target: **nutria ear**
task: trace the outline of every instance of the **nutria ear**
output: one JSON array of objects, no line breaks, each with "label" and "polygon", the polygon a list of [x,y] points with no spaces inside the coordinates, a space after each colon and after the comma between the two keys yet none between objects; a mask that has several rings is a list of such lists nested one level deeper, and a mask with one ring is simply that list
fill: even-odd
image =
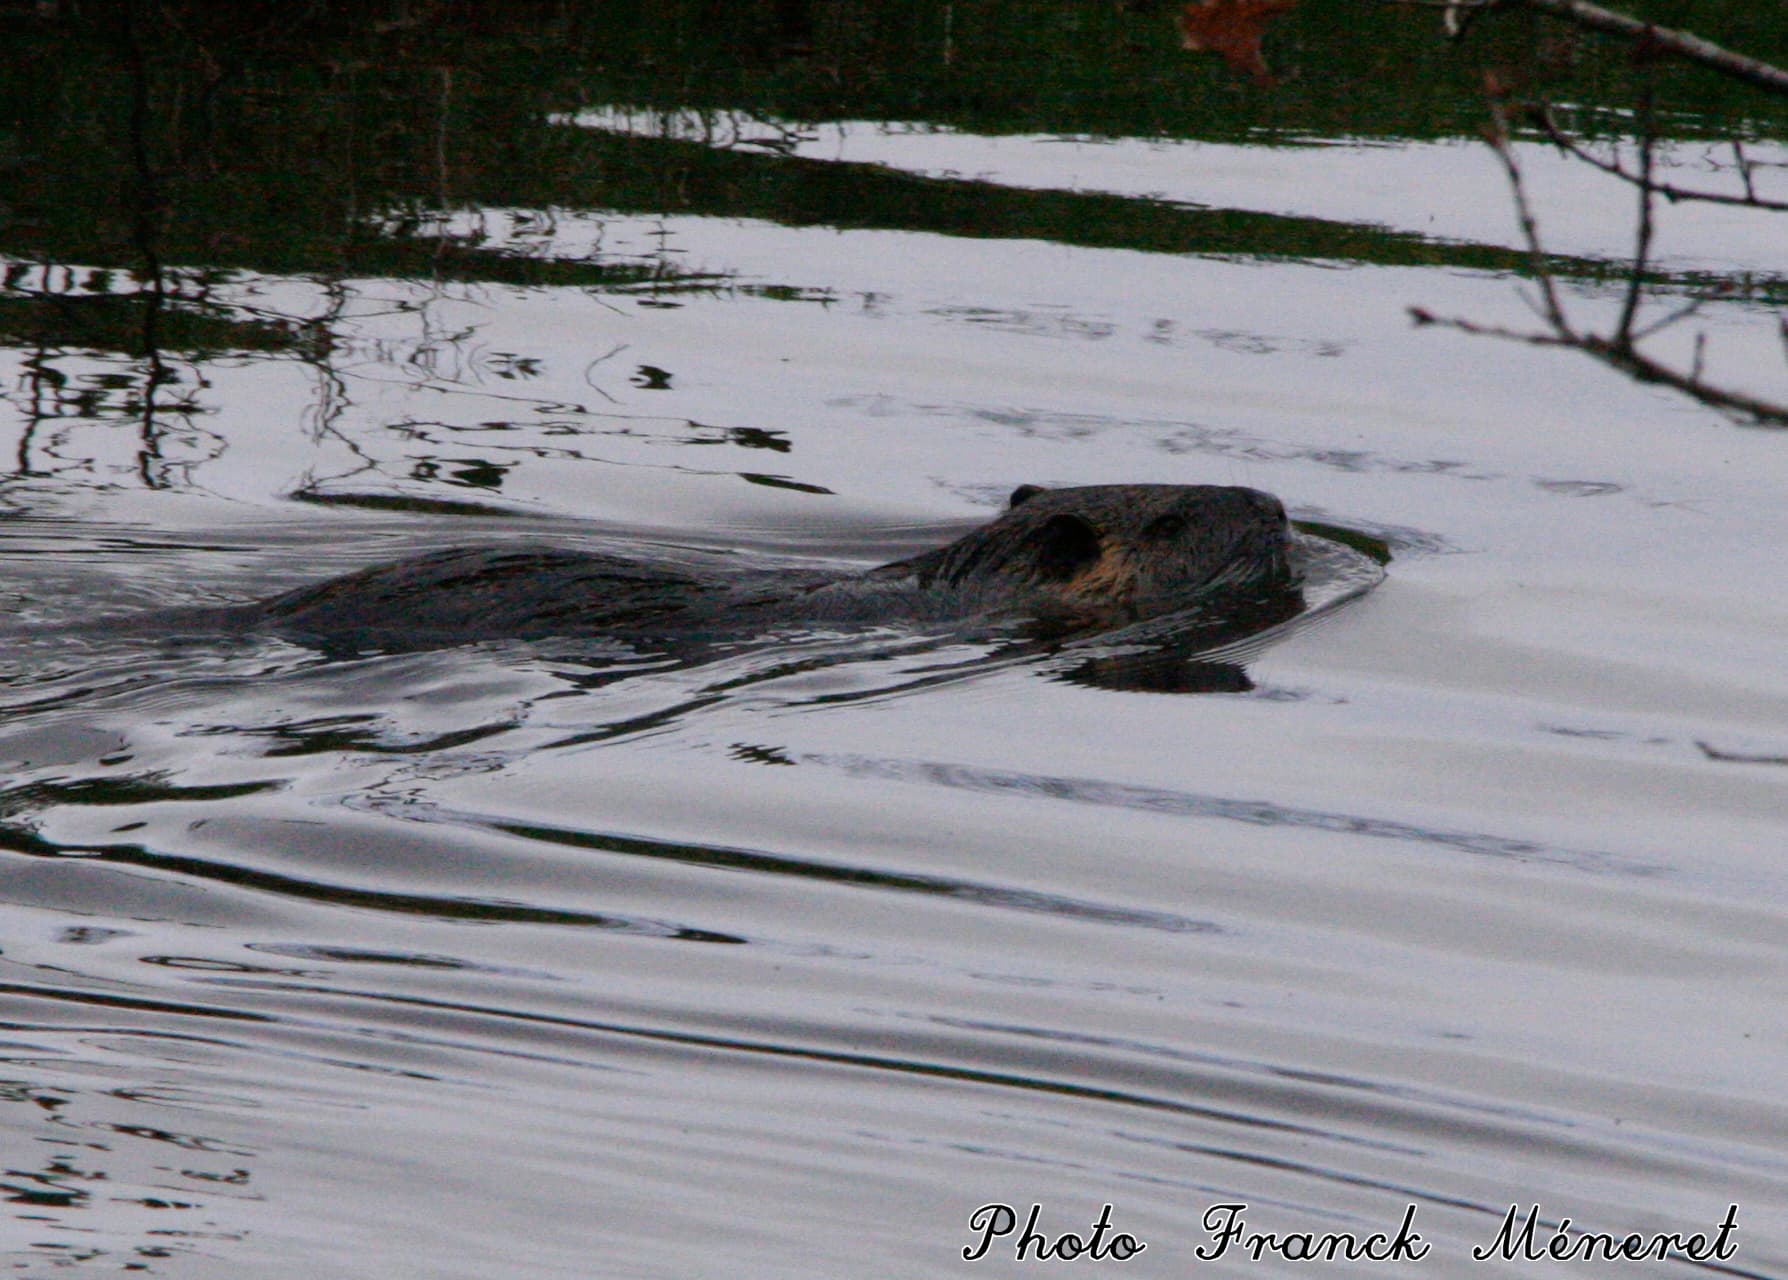
[{"label": "nutria ear", "polygon": [[1046,491],[1042,485],[1026,484],[1020,486],[1013,491],[1009,499],[1008,509],[1016,508],[1026,501],[1038,494]]},{"label": "nutria ear", "polygon": [[1058,514],[1051,517],[1042,524],[1035,535],[1035,562],[1039,576],[1047,580],[1060,581],[1070,579],[1098,560],[1102,554],[1099,532],[1083,518],[1069,514]]}]

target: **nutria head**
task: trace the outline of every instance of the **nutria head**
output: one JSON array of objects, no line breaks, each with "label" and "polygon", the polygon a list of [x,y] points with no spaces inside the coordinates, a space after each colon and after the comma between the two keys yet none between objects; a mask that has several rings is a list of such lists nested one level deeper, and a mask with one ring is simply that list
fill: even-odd
[{"label": "nutria head", "polygon": [[1027,484],[1014,491],[1005,514],[948,546],[890,567],[918,575],[922,586],[955,588],[1062,622],[1112,624],[1183,609],[1202,594],[1218,587],[1283,584],[1287,578],[1287,519],[1280,500],[1254,489],[1222,486],[1118,485],[1047,489]]}]

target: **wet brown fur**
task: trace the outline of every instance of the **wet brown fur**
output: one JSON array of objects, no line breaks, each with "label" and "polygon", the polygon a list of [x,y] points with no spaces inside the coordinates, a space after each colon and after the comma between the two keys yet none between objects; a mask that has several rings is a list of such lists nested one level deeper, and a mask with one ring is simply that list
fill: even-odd
[{"label": "wet brown fur", "polygon": [[481,639],[611,634],[715,637],[788,624],[1029,617],[1058,632],[1103,628],[1182,609],[1223,586],[1282,584],[1287,578],[1287,520],[1278,499],[1252,489],[1217,486],[1119,485],[1050,490],[1021,486],[1003,515],[943,547],[859,574],[772,570],[739,573],[564,550],[514,547],[440,552],[367,570],[272,598],[247,613],[245,625],[352,647],[413,648]]},{"label": "wet brown fur", "polygon": [[1283,506],[1273,496],[1247,488],[1223,486],[1117,485],[1048,490],[1026,485],[1015,491],[1006,514],[945,547],[871,572],[871,576],[914,575],[922,586],[997,596],[1044,619],[1067,624],[1107,625],[1156,615],[1183,607],[1202,591],[1229,583],[1282,581],[1286,576],[1287,525]]},{"label": "wet brown fur", "polygon": [[1131,609],[1137,592],[1138,574],[1134,558],[1135,547],[1117,538],[1106,536],[1099,541],[1100,556],[1092,565],[1079,573],[1061,588],[1061,594],[1066,599],[1091,607]]}]

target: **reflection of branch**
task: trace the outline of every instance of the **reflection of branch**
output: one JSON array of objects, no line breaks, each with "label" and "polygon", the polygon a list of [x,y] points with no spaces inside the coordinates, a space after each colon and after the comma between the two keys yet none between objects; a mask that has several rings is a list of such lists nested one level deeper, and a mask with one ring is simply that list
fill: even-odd
[{"label": "reflection of branch", "polygon": [[48,346],[41,340],[21,363],[27,372],[25,384],[28,389],[28,404],[17,446],[17,464],[12,478],[32,477],[40,474],[32,467],[32,452],[38,427],[52,415],[45,408],[45,386],[60,387],[64,381],[63,376],[50,366]]},{"label": "reflection of branch", "polygon": [[157,390],[174,377],[162,359],[160,325],[167,299],[164,270],[156,244],[159,217],[163,212],[160,184],[149,155],[149,71],[136,29],[136,0],[125,0],[118,12],[120,38],[132,78],[128,127],[131,154],[136,180],[132,193],[132,236],[148,283],[141,332],[147,367],[141,417],[143,441],[137,465],[146,488],[163,487],[160,427],[156,420]]},{"label": "reflection of branch", "polygon": [[618,400],[599,385],[592,376],[596,368],[629,348],[631,344],[617,343],[608,351],[602,355],[594,358],[586,364],[583,374],[584,382],[612,404],[619,404]]}]

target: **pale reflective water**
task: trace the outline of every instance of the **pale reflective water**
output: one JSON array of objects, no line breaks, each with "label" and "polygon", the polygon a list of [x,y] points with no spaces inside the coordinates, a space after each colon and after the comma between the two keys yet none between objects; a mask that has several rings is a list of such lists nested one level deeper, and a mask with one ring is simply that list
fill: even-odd
[{"label": "pale reflective water", "polygon": [[[4,1010],[2,1258],[22,1276],[126,1268],[167,1276],[927,1275],[1017,1271],[1010,1238],[969,1264],[971,1213],[998,1202],[1085,1236],[1100,1213],[1146,1246],[1125,1274],[1193,1273],[1211,1205],[1246,1202],[1252,1230],[1394,1234],[1413,1203],[1430,1274],[1546,1274],[1547,1263],[1473,1263],[1515,1203],[1591,1231],[1711,1233],[1739,1205],[1727,1275],[1788,1272],[1784,1001],[1788,993],[1788,688],[1780,548],[1788,544],[1788,440],[1732,425],[1568,356],[1408,328],[1407,305],[1520,323],[1510,282],[1477,273],[1175,258],[1036,243],[561,213],[551,234],[738,276],[736,287],[628,295],[362,280],[332,298],[293,281],[242,281],[263,305],[333,314],[328,365],[260,356],[179,369],[202,414],[133,417],[141,372],[119,359],[6,351],[5,593],[20,621],[0,673],[0,1005]],[[989,661],[985,648],[892,634],[738,650],[689,667],[586,644],[499,644],[343,661],[275,640],[155,639],[77,625],[151,606],[243,600],[418,548],[511,538],[868,564],[933,544],[992,511],[1017,482],[1246,483],[1281,494],[1295,515],[1381,536],[1397,556],[1377,590],[1228,658],[1246,677],[1228,693],[1134,692],[1078,673],[1125,650]],[[1782,384],[1766,313],[1710,308],[1710,365]],[[1184,155],[1143,146],[1085,150],[1086,187],[1173,190]],[[1287,190],[1353,156],[1360,197],[1386,151],[1326,148],[1249,157]],[[1235,1273],[1308,1274],[1308,1263],[1228,1256]],[[1414,148],[1399,171],[1451,173],[1459,158]]]}]

